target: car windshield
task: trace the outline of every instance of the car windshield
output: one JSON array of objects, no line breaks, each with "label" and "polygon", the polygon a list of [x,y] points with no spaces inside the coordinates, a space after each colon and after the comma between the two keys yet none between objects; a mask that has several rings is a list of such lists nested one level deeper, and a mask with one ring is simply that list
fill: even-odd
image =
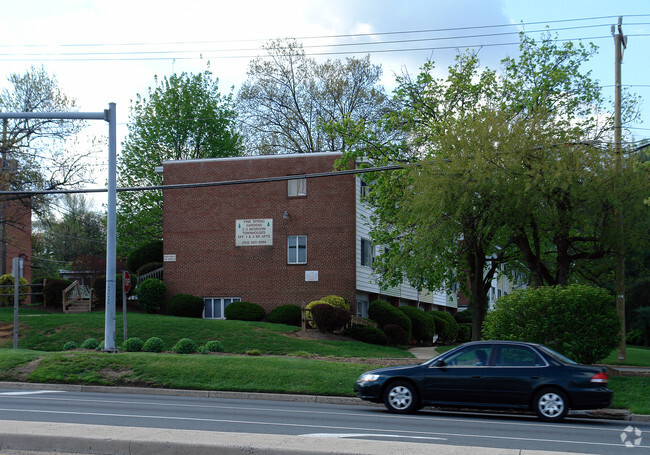
[{"label": "car windshield", "polygon": [[539,346],[537,348],[544,352],[548,355],[554,358],[562,363],[573,365],[577,365],[577,362],[576,362],[557,352],[545,346]]}]

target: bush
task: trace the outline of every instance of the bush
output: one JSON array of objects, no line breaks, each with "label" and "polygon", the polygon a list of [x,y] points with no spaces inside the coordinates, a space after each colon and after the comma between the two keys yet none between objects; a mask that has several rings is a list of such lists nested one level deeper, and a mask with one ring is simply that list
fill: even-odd
[{"label": "bush", "polygon": [[358,324],[356,324],[344,331],[344,335],[349,336],[359,341],[366,343],[380,345],[384,346],[388,344],[388,339],[385,333],[378,328],[370,326]]},{"label": "bush", "polygon": [[471,309],[467,309],[462,311],[458,312],[454,315],[454,318],[458,324],[468,323],[472,323],[472,311]]},{"label": "bush", "polygon": [[458,324],[458,333],[457,342],[462,343],[463,343],[467,342],[471,340],[472,327],[472,323],[462,323]]},{"label": "bush", "polygon": [[412,327],[412,339],[417,342],[426,343],[431,343],[435,334],[435,321],[434,317],[418,308],[409,306],[403,306],[398,309],[401,311],[410,319]]},{"label": "bush", "polygon": [[198,348],[197,344],[191,339],[187,338],[181,338],[172,348],[172,350],[180,354],[189,354],[197,352]]},{"label": "bush", "polygon": [[165,349],[165,345],[163,340],[158,337],[149,337],[145,342],[142,348],[143,351],[148,352],[157,353],[161,352]]},{"label": "bush", "polygon": [[62,310],[62,293],[72,282],[68,280],[60,279],[57,279],[48,281],[43,288],[44,302],[47,307],[58,309]]},{"label": "bush", "polygon": [[637,329],[633,329],[626,333],[626,343],[630,345],[639,346],[643,346],[644,344],[644,336],[641,330]]},{"label": "bush", "polygon": [[143,265],[139,268],[138,267],[137,272],[136,271],[137,276],[141,276],[147,273],[163,268],[163,262],[150,262]]},{"label": "bush", "polygon": [[433,311],[429,313],[436,318],[436,332],[439,334],[438,343],[450,344],[456,341],[458,334],[458,325],[452,314],[442,311]]},{"label": "bush", "polygon": [[233,302],[226,307],[224,312],[227,320],[253,321],[261,321],[265,315],[265,310],[260,305],[249,302]]},{"label": "bush", "polygon": [[153,262],[163,262],[163,242],[160,240],[156,240],[142,245],[135,250],[128,254],[126,264],[129,271],[136,273],[140,267]]},{"label": "bush", "polygon": [[[379,325],[380,329],[384,331],[388,337],[390,344],[407,344],[411,337],[412,325],[410,320],[403,312],[386,302],[379,300],[377,300],[370,303],[368,311],[369,318],[374,321]],[[398,343],[393,343],[391,336],[384,328],[388,325],[397,325],[403,329],[405,340]]]},{"label": "bush", "polygon": [[208,341],[204,346],[207,350],[209,352],[223,352],[226,350],[221,342],[217,340],[212,340],[214,341]]},{"label": "bush", "polygon": [[103,339],[95,349],[97,351],[103,351],[105,346],[105,342]]},{"label": "bush", "polygon": [[[105,306],[106,290],[106,276],[102,275],[94,278],[92,282],[93,295],[96,296],[98,305]],[[123,287],[122,282],[122,273],[116,275],[116,289],[115,298],[116,308],[120,308],[122,304],[122,291]],[[132,285],[130,292],[126,295],[131,295],[134,291]]]},{"label": "bush", "polygon": [[386,324],[382,329],[386,335],[388,340],[388,344],[393,346],[402,345],[406,345],[410,340],[407,331],[402,327],[398,325],[394,324]]},{"label": "bush", "polygon": [[166,304],[166,311],[168,315],[183,317],[202,318],[203,310],[205,305],[203,299],[200,297],[188,294],[178,294],[169,299]]},{"label": "bush", "polygon": [[89,338],[85,340],[81,346],[84,349],[94,350],[99,346],[99,342],[97,339],[93,338]]},{"label": "bush", "polygon": [[342,309],[348,312],[350,311],[350,306],[346,300],[342,297],[333,295],[328,295],[320,300],[336,308]]},{"label": "bush", "polygon": [[131,337],[124,341],[122,345],[122,350],[128,352],[140,352],[142,349],[144,344],[142,340],[140,338],[136,337]]},{"label": "bush", "polygon": [[[13,306],[14,302],[14,288],[0,287],[0,306]],[[7,274],[0,276],[0,285],[7,285],[14,286],[14,278],[12,274]],[[20,277],[19,280],[19,293],[30,293],[30,286],[21,286],[30,284],[26,278]],[[19,303],[23,305],[27,296],[23,295],[19,297]]]},{"label": "bush", "polygon": [[66,342],[63,347],[63,350],[67,351],[68,350],[73,350],[77,348],[76,343],[73,341],[68,341],[70,342]]},{"label": "bush", "polygon": [[288,304],[277,307],[270,312],[266,317],[266,321],[271,323],[291,325],[297,326],[301,326],[301,308],[297,305]]},{"label": "bush", "polygon": [[349,311],[342,308],[338,308],[325,303],[314,305],[311,309],[313,319],[319,330],[324,333],[327,332],[333,332],[342,328],[350,322],[350,315]]},{"label": "bush", "polygon": [[155,313],[161,308],[166,290],[166,285],[160,280],[152,278],[144,280],[137,288],[136,292],[138,299],[138,303],[143,310],[148,313]]},{"label": "bush", "polygon": [[618,346],[620,322],[614,304],[614,298],[604,289],[583,285],[569,285],[571,286],[543,287],[516,291],[498,300],[493,311],[487,314],[483,327],[483,338],[488,339],[498,339],[528,341],[543,344],[567,356],[580,363],[595,363],[603,359]]}]

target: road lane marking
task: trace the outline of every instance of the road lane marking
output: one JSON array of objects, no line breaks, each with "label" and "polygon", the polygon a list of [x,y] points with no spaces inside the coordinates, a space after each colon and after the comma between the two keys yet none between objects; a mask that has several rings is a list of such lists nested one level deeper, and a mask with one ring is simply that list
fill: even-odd
[{"label": "road lane marking", "polygon": [[45,390],[41,390],[39,391],[28,391],[6,392],[1,392],[0,395],[7,396],[16,396],[35,395],[39,394],[56,393],[64,393],[64,391]]},{"label": "road lane marking", "polygon": [[344,438],[384,438],[405,439],[428,440],[436,440],[447,441],[447,438],[433,437],[416,436],[402,435],[380,434],[360,433],[351,433],[353,434],[345,433],[312,433],[314,434],[309,434],[299,435],[304,437],[329,438],[335,439]]}]

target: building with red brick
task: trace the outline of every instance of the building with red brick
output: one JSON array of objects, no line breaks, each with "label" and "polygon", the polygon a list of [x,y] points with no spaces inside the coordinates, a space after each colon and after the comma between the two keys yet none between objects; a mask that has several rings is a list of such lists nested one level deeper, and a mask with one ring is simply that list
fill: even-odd
[{"label": "building with red brick", "polygon": [[22,258],[23,262],[23,277],[30,281],[31,279],[31,259],[32,251],[31,234],[32,230],[31,215],[31,207],[28,200],[7,200],[4,206],[4,222],[0,225],[0,229],[4,228],[5,258],[5,272],[9,274],[13,273],[12,266],[12,260],[16,257]]},{"label": "building with red brick", "polygon": [[[373,274],[372,263],[376,248],[369,243],[368,209],[361,201],[362,185],[360,179],[353,174],[288,180],[273,179],[331,172],[341,155],[336,153],[261,156],[163,162],[163,185],[171,187],[163,191],[164,280],[170,296],[183,293],[198,295],[206,301],[205,318],[222,318],[224,307],[233,301],[250,301],[263,306],[267,311],[284,304],[302,305],[329,295],[338,295],[348,300],[356,314],[366,316],[369,302],[380,297],[397,305],[404,304],[420,305],[426,309],[456,309],[455,298],[439,293],[419,293],[407,284],[389,289],[380,289]],[[172,188],[176,185],[211,182],[232,182],[226,185]],[[259,179],[254,183],[237,183],[248,179]]]}]

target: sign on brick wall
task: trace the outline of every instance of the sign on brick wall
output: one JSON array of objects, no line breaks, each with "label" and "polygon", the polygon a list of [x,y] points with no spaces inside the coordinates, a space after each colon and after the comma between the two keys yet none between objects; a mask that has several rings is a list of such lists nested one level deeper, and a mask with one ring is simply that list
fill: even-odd
[{"label": "sign on brick wall", "polygon": [[273,246],[273,219],[241,219],[236,221],[236,246]]}]

